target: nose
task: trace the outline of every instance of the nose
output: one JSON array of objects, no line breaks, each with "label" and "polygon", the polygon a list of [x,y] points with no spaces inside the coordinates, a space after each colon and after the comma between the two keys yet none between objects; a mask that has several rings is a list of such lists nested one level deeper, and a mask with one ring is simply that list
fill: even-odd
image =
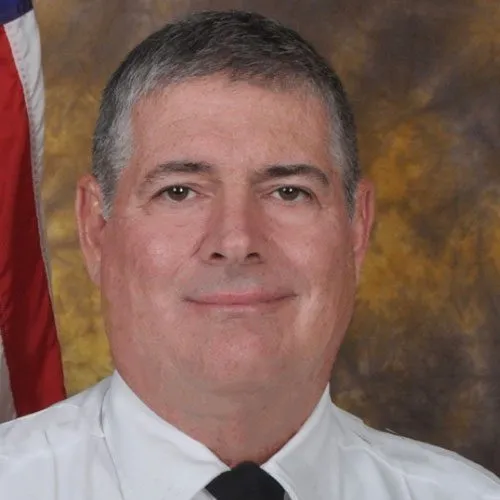
[{"label": "nose", "polygon": [[264,240],[262,236],[263,228],[259,208],[255,202],[248,196],[231,195],[215,201],[205,235],[200,248],[201,256],[206,263],[213,264],[239,264],[260,263],[263,258],[263,246]]}]

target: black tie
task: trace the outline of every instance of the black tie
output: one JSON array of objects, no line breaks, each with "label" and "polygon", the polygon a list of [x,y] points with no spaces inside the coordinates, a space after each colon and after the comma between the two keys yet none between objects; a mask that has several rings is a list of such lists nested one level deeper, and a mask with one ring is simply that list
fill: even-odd
[{"label": "black tie", "polygon": [[205,488],[218,500],[284,500],[284,490],[281,485],[257,464],[252,462],[243,462],[232,469],[221,474],[209,483]]}]

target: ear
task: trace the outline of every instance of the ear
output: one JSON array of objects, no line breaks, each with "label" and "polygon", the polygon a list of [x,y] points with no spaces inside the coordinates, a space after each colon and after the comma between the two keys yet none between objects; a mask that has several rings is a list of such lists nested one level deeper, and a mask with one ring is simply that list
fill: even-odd
[{"label": "ear", "polygon": [[352,225],[352,236],[354,259],[356,278],[358,282],[361,269],[369,244],[369,240],[373,223],[375,208],[374,186],[368,179],[362,179],[358,184],[356,193],[355,210],[353,214]]},{"label": "ear", "polygon": [[100,188],[95,178],[91,175],[86,175],[80,179],[78,183],[75,204],[75,208],[80,245],[88,273],[93,282],[99,286],[100,281],[102,236],[106,223],[103,212],[103,202]]}]

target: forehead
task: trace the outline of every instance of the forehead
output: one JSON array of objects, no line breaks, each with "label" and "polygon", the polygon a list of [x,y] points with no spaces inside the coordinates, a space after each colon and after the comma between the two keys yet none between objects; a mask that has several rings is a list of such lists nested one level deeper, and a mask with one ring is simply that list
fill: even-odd
[{"label": "forehead", "polygon": [[268,87],[263,83],[232,81],[222,75],[203,78],[197,78],[169,86],[148,96],[137,103],[132,112],[132,128],[133,156],[140,164],[141,169],[172,159],[187,159],[219,164],[230,163],[255,164],[289,162],[301,163],[327,161],[330,150],[330,128],[326,107],[320,98],[304,88],[281,90]]}]

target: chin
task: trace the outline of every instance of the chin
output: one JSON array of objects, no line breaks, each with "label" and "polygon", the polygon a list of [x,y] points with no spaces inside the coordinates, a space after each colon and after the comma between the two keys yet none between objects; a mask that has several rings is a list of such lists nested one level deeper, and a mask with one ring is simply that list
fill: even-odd
[{"label": "chin", "polygon": [[277,379],[276,374],[272,373],[259,373],[242,371],[240,372],[207,374],[204,383],[205,387],[211,392],[223,395],[239,394],[239,395],[256,393],[264,389],[268,390]]},{"label": "chin", "polygon": [[227,392],[240,391],[246,392],[257,390],[259,387],[271,385],[273,381],[276,381],[284,377],[286,362],[275,355],[261,352],[247,352],[240,352],[233,356],[220,356],[217,358],[212,358],[203,365],[203,373],[199,375],[203,383]]}]

